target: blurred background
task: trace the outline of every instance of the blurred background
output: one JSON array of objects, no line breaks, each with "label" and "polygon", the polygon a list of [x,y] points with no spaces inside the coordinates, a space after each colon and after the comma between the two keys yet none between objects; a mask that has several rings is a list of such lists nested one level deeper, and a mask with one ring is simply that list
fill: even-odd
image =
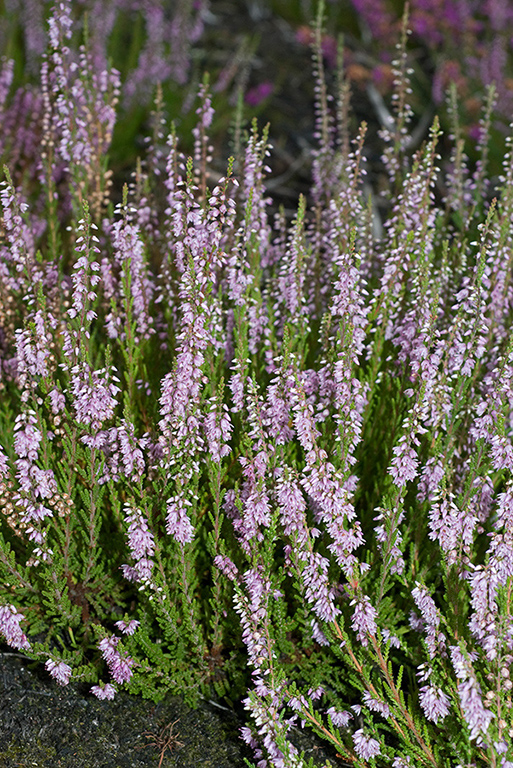
[{"label": "blurred background", "polygon": [[[192,152],[198,89],[207,72],[216,115],[209,134],[214,148],[211,162],[213,174],[222,174],[237,141],[255,116],[262,127],[269,121],[272,150],[269,188],[286,208],[295,208],[299,192],[307,192],[310,180],[311,149],[315,147],[312,51],[319,2],[309,0],[73,0],[72,51],[84,43],[98,73],[110,65],[120,72],[121,86],[115,127],[109,154],[115,191],[129,178],[138,157],[145,158],[159,88],[159,120],[164,119],[163,137],[173,120],[184,152]],[[511,43],[513,35],[513,3],[509,0],[410,0],[409,7],[408,64],[411,69],[411,151],[421,145],[436,112],[447,137],[454,132],[454,111],[447,108],[448,87],[453,83],[461,134],[471,161],[479,133],[479,125],[488,86],[494,84],[496,92],[492,124],[491,171],[500,174],[503,140],[513,115],[513,74],[511,66]],[[337,52],[343,52],[343,71],[351,90],[350,124],[355,133],[362,119],[369,123],[366,154],[371,171],[379,176],[381,151],[378,134],[393,114],[393,68],[405,4],[396,0],[325,0],[321,41],[323,64],[329,91],[336,94]],[[52,4],[43,0],[4,0],[0,5],[0,53],[3,63],[0,97],[3,103],[1,153],[17,184],[27,184],[34,173],[34,160],[44,107],[40,84],[41,60],[48,47],[47,21]],[[12,60],[12,81],[7,85],[8,60]]]}]

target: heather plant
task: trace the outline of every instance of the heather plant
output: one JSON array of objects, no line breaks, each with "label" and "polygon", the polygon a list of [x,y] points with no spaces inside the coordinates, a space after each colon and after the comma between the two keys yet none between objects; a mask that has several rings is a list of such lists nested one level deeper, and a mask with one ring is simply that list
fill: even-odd
[{"label": "heather plant", "polygon": [[[120,90],[117,72],[96,67],[87,38],[76,52],[70,46],[71,3],[62,0],[51,7],[47,45],[41,64],[42,107],[37,178],[26,188],[8,155],[1,189],[0,298],[0,632],[7,644],[43,665],[56,682],[83,681],[99,699],[112,699],[120,688],[156,701],[171,690],[193,703],[212,692],[228,701],[243,700],[248,719],[241,736],[254,750],[257,766],[317,766],[294,746],[294,728],[310,730],[332,751],[326,766],[511,766],[513,641],[512,598],[512,283],[513,157],[508,140],[497,190],[489,183],[487,159],[493,92],[482,114],[478,167],[469,166],[453,97],[453,150],[448,173],[440,171],[440,127],[436,118],[422,147],[411,157],[405,34],[397,52],[394,123],[382,136],[387,188],[379,192],[364,184],[366,125],[349,138],[347,82],[341,69],[334,111],[324,75],[320,21],[315,42],[316,146],[312,159],[312,189],[289,221],[283,209],[271,220],[265,180],[270,152],[268,133],[253,123],[222,178],[210,180],[212,100],[207,77],[199,89],[190,158],[182,152],[177,128],[165,125],[158,92],[149,151],[115,205],[108,159]],[[1,73],[7,102],[10,64]]]}]

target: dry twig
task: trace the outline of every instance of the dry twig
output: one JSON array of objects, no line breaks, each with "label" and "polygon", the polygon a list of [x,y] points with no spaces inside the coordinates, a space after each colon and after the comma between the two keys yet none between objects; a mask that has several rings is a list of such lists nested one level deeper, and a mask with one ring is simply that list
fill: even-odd
[{"label": "dry twig", "polygon": [[160,749],[160,758],[158,768],[161,768],[164,756],[167,749],[171,752],[174,750],[184,746],[182,742],[178,741],[178,734],[173,734],[173,727],[180,721],[177,719],[164,727],[159,733],[155,733],[147,731],[142,734],[147,738],[153,740],[148,743],[137,748],[141,749],[150,746],[154,746]]}]

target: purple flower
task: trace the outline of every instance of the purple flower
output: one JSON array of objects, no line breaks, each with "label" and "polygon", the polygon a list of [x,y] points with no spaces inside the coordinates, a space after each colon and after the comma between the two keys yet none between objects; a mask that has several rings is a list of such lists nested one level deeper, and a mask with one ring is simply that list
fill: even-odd
[{"label": "purple flower", "polygon": [[152,556],[154,552],[154,537],[148,526],[147,522],[138,509],[137,509],[127,516],[127,522],[129,522],[128,534],[129,540],[129,546],[132,554],[135,559],[139,559],[144,555]]},{"label": "purple flower", "polygon": [[[89,250],[99,253],[98,246],[90,246],[91,237],[89,230],[89,222],[85,219],[81,219],[78,223],[78,237],[75,244],[75,249],[79,256],[75,263],[71,280],[73,285],[72,298],[72,306],[68,311],[68,317],[73,318],[79,317],[82,322],[84,313],[88,323],[96,316],[92,309],[85,310],[96,299],[96,293],[91,289],[99,283],[101,278],[97,273],[100,269],[99,263],[95,261],[89,261]],[[90,271],[96,273],[90,275]],[[92,237],[97,240],[96,236]]]},{"label": "purple flower", "polygon": [[120,642],[120,638],[116,636],[112,636],[103,639],[99,642],[98,647],[102,654],[104,658],[108,663],[117,656],[117,646]]},{"label": "purple flower", "polygon": [[168,534],[172,536],[182,545],[192,542],[194,537],[194,529],[187,513],[186,506],[191,507],[193,504],[180,493],[167,500],[166,529]]},{"label": "purple flower", "polygon": [[377,627],[376,622],[377,612],[371,604],[370,600],[367,596],[363,596],[363,598],[353,599],[349,605],[355,605],[351,626],[357,633],[357,638],[365,647],[368,643],[368,634],[375,635]]},{"label": "purple flower", "polygon": [[150,579],[153,566],[152,558],[155,552],[154,535],[149,529],[147,521],[138,508],[132,509],[129,503],[125,503],[126,521],[128,524],[128,545],[133,557],[136,562],[134,568],[127,565],[122,566],[122,570],[126,579],[133,581],[144,581]]},{"label": "purple flower", "polygon": [[302,327],[304,323],[301,318],[306,315],[307,311],[303,288],[305,277],[305,249],[303,232],[304,216],[304,198],[302,201],[292,228],[286,247],[280,260],[280,271],[276,288],[277,300],[274,309],[275,315],[279,317],[280,332],[286,320],[290,319],[296,326]]},{"label": "purple flower", "polygon": [[234,405],[232,408],[232,412],[242,411],[244,406],[244,376],[237,370],[238,364],[236,360],[233,364],[232,369],[235,369],[230,378],[229,385],[232,394],[232,398]]},{"label": "purple flower", "polygon": [[[243,168],[241,178],[242,206],[247,205],[248,215],[243,235],[245,242],[255,240],[256,246],[264,257],[261,264],[264,269],[266,265],[265,256],[269,251],[269,247],[271,236],[271,230],[267,213],[267,207],[271,201],[267,193],[264,182],[264,173],[271,170],[264,164],[270,153],[265,138],[259,138],[256,132],[252,132],[246,145]],[[253,316],[250,320],[250,344],[255,343],[262,328],[256,317],[256,308],[254,304],[248,308],[253,310]],[[257,327],[254,321],[257,320]]]},{"label": "purple flower", "polygon": [[247,592],[246,596],[237,590],[234,599],[235,610],[241,616],[242,636],[248,652],[249,662],[255,671],[260,671],[264,663],[268,662],[270,650],[268,639],[268,604],[270,597],[270,584],[258,568],[252,568],[247,570],[243,577]]},{"label": "purple flower", "polygon": [[297,697],[293,697],[287,702],[290,707],[295,711],[301,711],[301,709],[309,710],[309,703],[307,699],[302,694]]},{"label": "purple flower", "polygon": [[[250,711],[258,728],[259,739],[260,745],[265,748],[269,761],[259,759],[263,757],[262,749],[255,749],[255,756],[259,761],[257,765],[263,768],[270,765],[280,768],[286,768],[286,766],[300,766],[302,762],[299,757],[297,748],[285,739],[290,722],[282,721],[277,711],[276,698],[269,700],[274,692],[267,687],[256,684],[254,693],[243,700],[246,709]],[[241,729],[242,737],[247,743],[256,747],[259,743],[253,739],[249,729]]]},{"label": "purple flower", "polygon": [[120,684],[127,682],[131,679],[133,673],[132,670],[133,660],[130,656],[120,657],[122,656],[117,656],[108,664],[110,673],[116,682]]},{"label": "purple flower", "polygon": [[400,488],[404,487],[408,481],[412,480],[416,477],[419,463],[415,450],[409,443],[408,437],[404,436],[399,442],[399,444],[393,448],[394,457],[392,460],[389,472],[393,479],[395,484]]},{"label": "purple flower", "polygon": [[30,472],[31,477],[33,484],[33,493],[35,497],[48,498],[57,493],[57,484],[52,470],[43,470],[36,466],[32,466]]},{"label": "purple flower", "polygon": [[[46,61],[45,85],[48,91],[54,90],[55,98],[50,112],[52,121],[51,132],[57,158],[66,163],[65,170],[70,171],[86,186],[97,205],[101,202],[93,191],[89,170],[109,148],[115,117],[115,106],[120,86],[119,73],[113,69],[106,71],[93,64],[91,53],[84,46],[79,49],[78,56],[70,51],[68,44],[72,28],[71,3],[66,0],[54,4],[49,20],[50,41],[53,50]],[[52,63],[51,72],[48,71],[48,58]],[[45,120],[50,115],[46,111]]]},{"label": "purple flower", "polygon": [[274,89],[273,84],[269,81],[265,81],[260,83],[246,92],[244,99],[246,103],[253,107],[257,106],[271,95]]},{"label": "purple flower", "polygon": [[33,267],[33,259],[35,252],[33,231],[25,222],[21,214],[27,210],[28,205],[22,201],[20,196],[13,186],[9,176],[7,176],[8,182],[0,182],[0,199],[2,206],[3,224],[9,249],[9,261],[14,262],[16,270],[19,274],[25,271],[30,275]]},{"label": "purple flower", "polygon": [[301,576],[305,589],[305,596],[308,602],[312,604],[317,617],[324,621],[332,621],[341,612],[334,604],[334,596],[328,578],[328,568],[329,564],[328,560],[318,553],[306,551],[299,553],[299,557],[305,564],[302,569]]},{"label": "purple flower", "polygon": [[285,382],[281,375],[274,378],[267,388],[266,397],[266,401],[263,405],[263,411],[262,420],[267,429],[270,436],[275,440],[277,445],[281,445],[290,442],[294,436],[294,431],[292,428],[290,418],[290,404],[288,401],[288,393],[291,387],[290,376]]},{"label": "purple flower", "polygon": [[353,719],[353,714],[347,711],[338,711],[332,706],[326,711],[326,715],[330,716],[333,723],[336,727],[345,727],[348,725],[349,721]]},{"label": "purple flower", "polygon": [[214,565],[228,578],[232,581],[235,581],[238,575],[238,571],[235,565],[227,556],[217,555],[214,559]]},{"label": "purple flower", "polygon": [[0,109],[3,110],[13,79],[14,71],[14,62],[13,58],[8,60],[3,60],[0,70]]},{"label": "purple flower", "polygon": [[315,701],[319,699],[324,695],[325,691],[323,687],[319,685],[316,689],[312,689],[310,688],[307,693],[311,700]]},{"label": "purple flower", "polygon": [[50,354],[51,336],[47,333],[43,316],[39,309],[33,319],[34,331],[18,329],[15,331],[16,341],[16,351],[17,373],[20,385],[23,389],[27,385],[29,378],[36,379],[40,376],[48,376],[48,370],[47,361]]},{"label": "purple flower", "polygon": [[100,434],[104,437],[101,446],[105,454],[105,468],[100,483],[117,480],[123,475],[135,483],[140,480],[145,469],[145,462],[143,450],[150,443],[147,434],[140,438],[136,438],[133,424],[123,419],[117,427],[113,427]]},{"label": "purple flower", "polygon": [[71,5],[70,0],[59,0],[53,5],[51,14],[48,21],[50,44],[55,49],[59,49],[65,40],[69,40],[72,35]]},{"label": "purple flower", "polygon": [[2,605],[0,608],[0,632],[4,637],[8,645],[19,650],[29,650],[31,647],[26,636],[21,629],[20,623],[24,618],[23,614],[19,612],[13,605]]},{"label": "purple flower", "polygon": [[356,561],[356,557],[351,553],[364,543],[364,538],[360,523],[358,520],[351,526],[347,527],[344,518],[353,515],[353,508],[351,504],[347,504],[345,507],[341,505],[339,510],[340,514],[334,519],[327,524],[327,530],[333,540],[329,545],[329,550],[335,554],[337,561],[344,569],[346,573],[352,569],[352,565]]},{"label": "purple flower", "polygon": [[14,445],[17,455],[21,458],[27,458],[31,461],[37,460],[39,446],[42,439],[42,435],[39,429],[35,425],[35,419],[29,416],[27,425],[26,423],[23,429],[23,423],[26,417],[21,415],[16,418],[14,427],[15,431]]},{"label": "purple flower", "polygon": [[422,686],[419,690],[419,700],[422,708],[427,718],[437,724],[439,719],[443,720],[450,711],[449,698],[440,688],[433,686]]},{"label": "purple flower", "polygon": [[213,398],[213,405],[211,409],[205,416],[203,426],[210,455],[213,461],[220,462],[222,458],[230,454],[231,450],[228,444],[233,427],[229,414],[228,406],[224,403],[217,407]]},{"label": "purple flower", "polygon": [[189,348],[179,352],[174,370],[163,377],[161,384],[160,410],[162,418],[158,424],[162,432],[163,445],[167,448],[169,444],[175,447],[182,447],[190,452],[203,447],[203,442],[199,434],[200,422],[194,404],[199,402],[202,379],[201,369],[204,362],[204,355],[202,350],[204,333],[200,322],[191,322],[191,333],[198,333],[198,339],[188,338],[186,343]]},{"label": "purple flower", "polygon": [[435,457],[431,457],[423,467],[420,479],[418,483],[419,490],[417,498],[422,502],[428,499],[432,500],[434,495],[438,489],[445,472],[443,462]]},{"label": "purple flower", "polygon": [[117,647],[120,641],[120,637],[112,636],[109,638],[105,638],[99,642],[98,647],[101,652],[103,657],[107,663],[110,672],[115,681],[120,684],[129,681],[132,675],[132,667],[134,663],[133,659],[127,655],[123,655],[118,651]]},{"label": "purple flower", "polygon": [[133,635],[140,624],[139,620],[131,620],[127,622],[122,620],[115,622],[115,625],[125,634],[129,635]]},{"label": "purple flower", "polygon": [[491,630],[495,631],[495,625],[494,618],[497,612],[497,605],[496,601],[497,591],[500,582],[497,574],[489,562],[485,569],[481,566],[477,566],[469,578],[471,601],[474,611],[473,615],[469,623],[470,628],[474,635],[483,643],[486,636],[491,634]]},{"label": "purple flower", "polygon": [[[89,425],[96,430],[100,429],[104,421],[112,417],[117,402],[115,396],[120,390],[118,386],[108,380],[109,376],[106,369],[91,370],[87,364],[81,367],[77,365],[71,369],[71,388],[73,396],[73,403],[78,423]],[[118,381],[117,377],[112,377],[114,381]]]},{"label": "purple flower", "polygon": [[364,733],[363,729],[358,729],[352,736],[356,754],[361,758],[365,760],[377,756],[380,752],[380,746],[378,741],[370,736]]},{"label": "purple flower", "polygon": [[120,448],[120,453],[122,458],[124,474],[133,481],[137,482],[142,476],[145,466],[143,454],[142,450],[146,445],[148,441],[146,437],[138,439],[135,438],[133,425],[123,420],[117,430],[117,437]]},{"label": "purple flower", "polygon": [[418,582],[416,582],[416,586],[412,591],[412,595],[417,605],[421,611],[424,620],[429,626],[437,627],[440,622],[440,612],[433,599],[428,593],[426,588]]},{"label": "purple flower", "polygon": [[281,475],[277,482],[277,499],[280,510],[280,519],[286,536],[295,535],[299,541],[305,542],[308,537],[306,518],[306,503],[299,484],[294,480],[286,475]]},{"label": "purple flower", "polygon": [[120,567],[124,577],[129,581],[136,582],[149,582],[151,579],[153,567],[153,562],[147,558],[144,557],[136,562],[134,566],[131,566],[124,564]]},{"label": "purple flower", "polygon": [[412,595],[418,607],[421,611],[423,622],[425,623],[426,641],[430,657],[434,658],[439,650],[445,654],[445,636],[438,628],[440,621],[440,612],[433,599],[428,593],[426,588],[417,581],[416,586],[412,591]]},{"label": "purple flower", "polygon": [[112,684],[106,683],[101,683],[96,686],[92,686],[90,690],[98,699],[103,700],[113,700],[116,693],[116,688]]},{"label": "purple flower", "polygon": [[391,634],[389,630],[383,627],[382,631],[382,635],[385,642],[390,642],[391,647],[400,648],[401,644],[399,638]]},{"label": "purple flower", "polygon": [[466,681],[458,684],[458,692],[464,717],[471,730],[470,733],[470,739],[472,740],[486,733],[492,720],[495,716],[492,712],[484,707],[481,697],[479,683],[473,678],[468,678]]},{"label": "purple flower", "polygon": [[9,471],[9,462],[7,457],[4,452],[0,445],[0,478],[7,478]]},{"label": "purple flower", "polygon": [[429,539],[438,541],[442,550],[446,553],[449,564],[455,564],[460,557],[459,550],[462,545],[467,553],[473,542],[474,532],[479,519],[467,508],[460,509],[448,494],[439,500],[434,500],[429,511]]},{"label": "purple flower", "polygon": [[[508,746],[505,741],[501,740],[503,741],[498,742],[494,742],[494,746],[498,754],[503,754],[507,752],[508,750]],[[501,764],[504,765],[504,763]]]},{"label": "purple flower", "polygon": [[477,659],[477,652],[470,652],[465,655],[459,646],[450,646],[451,660],[457,677],[460,681],[457,686],[464,718],[471,730],[470,735],[471,740],[478,738],[487,731],[491,721],[495,715],[484,707],[481,697],[481,690],[471,663]]},{"label": "purple flower", "polygon": [[310,623],[312,630],[312,637],[315,642],[322,646],[329,646],[330,643],[320,628],[318,623],[315,619],[311,619]]},{"label": "purple flower", "polygon": [[254,538],[260,542],[263,537],[260,527],[269,527],[271,520],[271,509],[268,496],[264,491],[260,491],[255,488],[248,491],[246,486],[247,492],[243,502],[243,518],[238,522],[234,523],[242,538],[247,542]]},{"label": "purple flower", "polygon": [[[136,342],[142,338],[147,338],[155,331],[152,326],[153,320],[149,313],[149,309],[155,289],[153,282],[149,276],[144,257],[144,244],[140,234],[138,225],[129,223],[126,216],[112,225],[111,233],[116,261],[120,264],[126,275],[130,277],[130,282],[126,279],[122,281],[119,289],[122,294],[126,306],[131,305],[131,311],[136,323]],[[109,317],[107,321],[112,323],[115,319]],[[127,323],[129,318],[123,317],[123,322]],[[129,295],[124,294],[129,285]]]},{"label": "purple flower", "polygon": [[313,406],[305,401],[304,391],[298,391],[299,396],[293,407],[294,413],[293,421],[298,439],[306,454],[309,454],[314,448],[316,440],[320,433],[315,424],[314,413]]},{"label": "purple flower", "polygon": [[450,651],[451,661],[457,677],[461,680],[465,680],[471,677],[475,677],[474,671],[471,663],[477,659],[477,655],[474,651],[465,655],[460,648],[461,647],[454,645],[456,646],[450,646]]},{"label": "purple flower", "polygon": [[362,696],[364,703],[370,710],[381,714],[384,718],[388,718],[390,715],[390,708],[386,703],[374,698],[369,691],[364,691]]},{"label": "purple flower", "polygon": [[56,679],[59,684],[64,686],[68,684],[72,672],[71,667],[63,662],[57,662],[51,659],[48,659],[45,664],[46,669],[54,679]]}]

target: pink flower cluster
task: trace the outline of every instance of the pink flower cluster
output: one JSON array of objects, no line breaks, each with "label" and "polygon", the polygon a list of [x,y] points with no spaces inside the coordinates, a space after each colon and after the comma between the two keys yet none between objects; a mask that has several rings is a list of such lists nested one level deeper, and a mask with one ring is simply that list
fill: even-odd
[{"label": "pink flower cluster", "polygon": [[31,646],[26,636],[19,625],[25,617],[12,605],[5,604],[0,606],[0,631],[8,645],[19,650],[28,650]]},{"label": "pink flower cluster", "polygon": [[[118,684],[129,682],[133,674],[132,669],[134,661],[131,657],[124,653],[119,652],[117,647],[120,641],[119,637],[113,636],[109,638],[105,638],[98,643],[98,647],[101,652],[103,657],[107,663],[111,675]],[[105,694],[102,698],[108,698]]]}]

